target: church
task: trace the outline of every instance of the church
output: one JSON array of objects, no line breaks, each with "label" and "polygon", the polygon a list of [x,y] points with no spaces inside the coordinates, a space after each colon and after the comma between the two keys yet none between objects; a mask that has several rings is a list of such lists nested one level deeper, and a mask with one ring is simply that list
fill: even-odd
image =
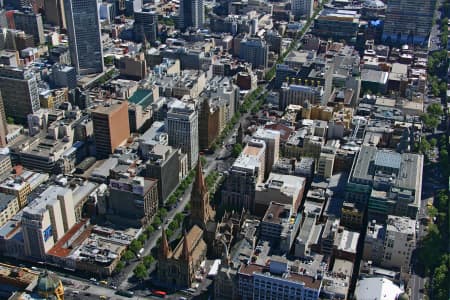
[{"label": "church", "polygon": [[201,159],[197,165],[197,172],[191,194],[191,215],[189,221],[191,227],[188,232],[185,231],[183,236],[173,251],[170,246],[164,229],[162,232],[162,237],[159,249],[157,273],[159,282],[164,285],[173,289],[191,287],[195,279],[195,273],[199,268],[202,261],[206,259],[207,246],[204,240],[204,235],[207,229],[208,225],[214,223],[214,217],[215,213],[209,203],[209,195],[202,172]]}]

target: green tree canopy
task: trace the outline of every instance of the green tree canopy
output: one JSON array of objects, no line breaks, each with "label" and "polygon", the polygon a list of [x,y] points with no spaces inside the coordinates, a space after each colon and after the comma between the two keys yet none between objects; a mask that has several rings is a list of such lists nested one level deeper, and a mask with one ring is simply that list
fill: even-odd
[{"label": "green tree canopy", "polygon": [[141,241],[137,240],[133,240],[130,245],[129,248],[132,252],[137,253],[138,253],[138,252],[143,246]]},{"label": "green tree canopy", "polygon": [[126,261],[128,261],[134,258],[135,256],[135,254],[130,250],[126,250],[123,255],[122,258]]},{"label": "green tree canopy", "polygon": [[139,263],[133,271],[135,277],[140,280],[144,279],[147,275],[147,270],[144,264],[143,263]]},{"label": "green tree canopy", "polygon": [[439,116],[443,115],[444,112],[443,111],[442,105],[438,103],[433,103],[427,107],[427,112],[432,116]]},{"label": "green tree canopy", "polygon": [[151,267],[150,266],[154,263],[155,259],[152,255],[148,255],[143,258],[143,263],[147,269]]},{"label": "green tree canopy", "polygon": [[242,145],[238,143],[237,143],[233,146],[232,153],[233,157],[238,157],[242,151],[243,149]]}]

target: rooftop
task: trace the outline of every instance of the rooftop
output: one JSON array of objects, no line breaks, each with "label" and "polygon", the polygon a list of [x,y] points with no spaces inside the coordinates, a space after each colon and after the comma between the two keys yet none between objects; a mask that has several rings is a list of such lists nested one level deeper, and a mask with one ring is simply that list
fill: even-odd
[{"label": "rooftop", "polygon": [[411,219],[407,217],[404,217],[389,215],[387,219],[386,225],[388,233],[389,232],[400,232],[406,234],[415,234],[416,226],[416,220]]},{"label": "rooftop", "polygon": [[249,264],[247,265],[242,265],[240,269],[239,268],[239,273],[249,276],[253,276],[256,274],[266,276],[270,276],[285,280],[303,284],[307,287],[313,289],[319,289],[321,286],[321,280],[316,280],[313,276],[305,275],[297,273],[292,272],[280,274],[274,274],[269,272],[269,267],[255,264]]}]

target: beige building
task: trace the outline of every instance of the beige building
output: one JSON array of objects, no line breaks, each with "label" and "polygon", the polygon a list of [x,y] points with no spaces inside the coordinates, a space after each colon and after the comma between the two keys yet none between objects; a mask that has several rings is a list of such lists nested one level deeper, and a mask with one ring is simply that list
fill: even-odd
[{"label": "beige building", "polygon": [[2,226],[13,216],[19,211],[19,206],[17,198],[15,195],[0,193],[0,226]]},{"label": "beige building", "polygon": [[381,266],[401,269],[408,272],[412,253],[416,246],[416,221],[407,217],[402,217],[389,215],[386,224],[386,231],[384,243],[384,254],[381,262]]},{"label": "beige building", "polygon": [[272,201],[282,204],[290,205],[293,207],[293,211],[297,212],[302,200],[306,183],[306,179],[304,177],[300,177],[289,175],[270,173],[266,182],[258,185],[256,187],[255,195],[254,214],[258,216],[264,216],[265,213]]},{"label": "beige building", "polygon": [[24,208],[27,205],[28,201],[27,197],[31,192],[31,188],[29,182],[24,180],[22,177],[18,176],[14,178],[9,178],[5,180],[1,185],[0,183],[0,192],[8,194],[15,195],[17,198],[19,205],[20,208]]},{"label": "beige building", "polygon": [[319,157],[319,158],[317,166],[317,175],[326,178],[330,178],[333,174],[333,168],[334,164],[335,154],[331,153],[326,153],[322,152]]},{"label": "beige building", "polygon": [[265,177],[267,177],[271,171],[273,164],[277,162],[279,158],[280,154],[280,132],[275,130],[265,129],[259,128],[252,137],[255,139],[262,140],[266,143],[265,164]]},{"label": "beige building", "polygon": [[36,198],[23,209],[22,222],[22,227],[24,239],[24,250],[26,256],[41,259],[45,258],[47,251],[51,249],[55,244],[75,223],[76,218],[75,215],[72,190],[58,186],[50,186]]},{"label": "beige building", "polygon": [[121,57],[119,61],[119,67],[120,75],[130,79],[141,80],[145,78],[147,74],[147,67],[145,58],[143,53],[139,53],[133,56],[130,55]]}]

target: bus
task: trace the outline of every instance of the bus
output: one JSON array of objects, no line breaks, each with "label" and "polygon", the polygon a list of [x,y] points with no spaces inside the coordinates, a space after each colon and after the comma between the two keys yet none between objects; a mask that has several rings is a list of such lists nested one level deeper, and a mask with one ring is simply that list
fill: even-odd
[{"label": "bus", "polygon": [[165,298],[167,294],[166,292],[158,290],[156,290],[152,292],[153,295],[161,298]]}]

